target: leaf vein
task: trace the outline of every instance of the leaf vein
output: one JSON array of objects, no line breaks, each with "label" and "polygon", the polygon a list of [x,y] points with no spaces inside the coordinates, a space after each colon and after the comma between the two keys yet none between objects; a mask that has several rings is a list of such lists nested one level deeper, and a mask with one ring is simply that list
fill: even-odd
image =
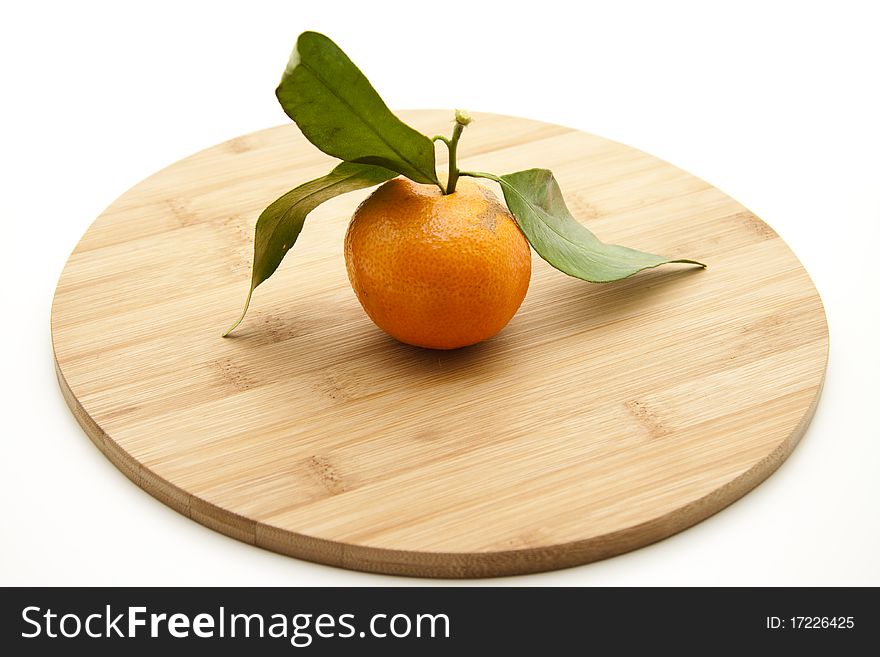
[{"label": "leaf vein", "polygon": [[[394,153],[415,170],[426,178],[432,181],[436,179],[436,173],[425,172],[418,165],[413,163],[390,142],[383,136],[379,130],[352,105],[342,96],[336,92],[319,72],[306,62],[301,60],[298,64],[305,69],[332,95],[343,104],[377,137]],[[384,109],[388,110],[387,105]]]}]

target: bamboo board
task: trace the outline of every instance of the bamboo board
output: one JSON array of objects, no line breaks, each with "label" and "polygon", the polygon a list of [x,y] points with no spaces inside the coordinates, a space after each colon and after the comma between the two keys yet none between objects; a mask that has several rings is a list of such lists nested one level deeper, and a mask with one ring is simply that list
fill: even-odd
[{"label": "bamboo board", "polygon": [[[796,257],[771,228],[731,198],[686,172],[627,146],[562,127],[497,115],[476,115],[462,142],[462,167],[504,173],[537,166],[554,170],[572,212],[603,240],[709,263],[708,271],[680,265],[662,267],[616,283],[595,286],[567,277],[534,255],[532,284],[524,305],[505,330],[487,343],[446,353],[400,345],[380,332],[363,313],[346,279],[341,245],[348,218],[369,190],[339,197],[313,211],[296,246],[273,277],[257,289],[247,319],[229,339],[219,337],[239,312],[248,284],[254,222],[263,207],[289,188],[327,172],[334,162],[308,144],[292,124],[246,135],[186,158],[138,184],[113,203],[87,230],[62,272],[52,307],[52,334],[59,380],[65,398],[92,441],[135,483],[190,518],[240,540],[300,558],[361,570],[433,577],[479,577],[534,572],[581,564],[644,546],[690,526],[739,498],[776,469],[802,436],[818,402],[827,361],[828,333],[821,299]],[[450,111],[409,111],[402,117],[428,135],[450,130]]]}]

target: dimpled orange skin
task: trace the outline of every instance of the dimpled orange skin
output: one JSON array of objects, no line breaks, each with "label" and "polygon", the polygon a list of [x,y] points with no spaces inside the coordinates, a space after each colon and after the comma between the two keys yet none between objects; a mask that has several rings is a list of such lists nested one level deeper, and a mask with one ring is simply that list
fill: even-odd
[{"label": "dimpled orange skin", "polygon": [[444,196],[436,186],[423,185],[398,177],[382,185],[356,209],[346,233],[344,249],[348,278],[363,308],[377,326],[403,343],[435,349],[452,349],[481,342],[497,334],[517,312],[528,290],[531,272],[531,247],[512,217],[491,191],[468,179],[460,179],[454,193]]}]

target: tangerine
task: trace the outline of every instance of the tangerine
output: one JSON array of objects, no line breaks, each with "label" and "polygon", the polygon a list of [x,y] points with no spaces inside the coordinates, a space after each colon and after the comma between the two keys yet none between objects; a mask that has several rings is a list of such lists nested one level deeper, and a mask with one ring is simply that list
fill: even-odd
[{"label": "tangerine", "polygon": [[347,229],[344,246],[347,273],[353,289],[364,310],[379,328],[403,343],[435,349],[452,349],[481,342],[497,334],[517,312],[528,290],[531,273],[530,245],[511,215],[490,190],[468,179],[461,179],[454,192],[445,195],[435,186],[421,184],[397,177],[380,186],[356,210]]}]

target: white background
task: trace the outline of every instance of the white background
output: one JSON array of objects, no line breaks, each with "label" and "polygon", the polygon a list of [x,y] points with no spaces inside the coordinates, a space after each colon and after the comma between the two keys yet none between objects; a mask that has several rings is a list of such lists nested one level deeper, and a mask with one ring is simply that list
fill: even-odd
[{"label": "white background", "polygon": [[779,471],[746,497],[705,522],[656,545],[598,563],[548,574],[474,582],[478,584],[565,585],[880,585],[880,466],[877,248],[880,238],[880,23],[869,2],[589,3],[537,1],[418,3],[420,2],[32,2],[6,3],[0,23],[0,207],[5,237],[2,247],[2,447],[0,451],[0,584],[410,585],[428,581],[363,574],[302,562],[239,543],[180,516],[131,484],[92,445],[65,406],[54,378],[48,317],[55,284],[70,251],[101,209],[136,182],[182,157],[233,136],[287,122],[272,93],[299,31],[312,28],[330,35],[360,65],[392,108],[455,107],[525,116],[593,132],[646,150],[714,183],[767,221],[790,244],[811,274],[825,302],[831,329],[831,361],[819,410],[803,441]]}]

